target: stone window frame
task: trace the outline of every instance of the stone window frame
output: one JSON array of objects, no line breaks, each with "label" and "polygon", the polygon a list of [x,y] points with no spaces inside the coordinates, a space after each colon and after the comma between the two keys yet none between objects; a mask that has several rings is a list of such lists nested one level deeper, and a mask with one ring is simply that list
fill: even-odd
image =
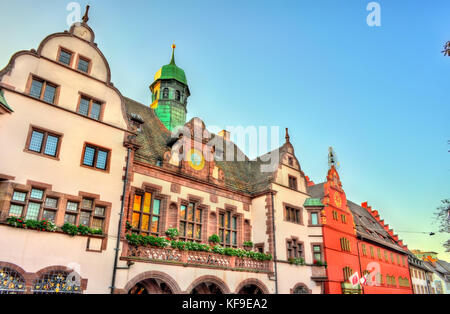
[{"label": "stone window frame", "polygon": [[[100,195],[81,191],[78,192],[78,196],[54,191],[52,185],[47,183],[30,180],[26,180],[26,184],[22,184],[13,182],[9,182],[5,188],[6,196],[3,203],[0,201],[0,219],[3,223],[9,215],[9,210],[14,190],[20,191],[29,194],[32,188],[35,188],[45,190],[42,199],[42,204],[38,218],[38,220],[43,220],[43,212],[46,210],[53,211],[55,214],[54,218],[56,226],[60,227],[64,225],[64,218],[66,209],[67,201],[72,201],[80,203],[83,197],[88,197],[95,200],[94,204],[105,208],[105,213],[102,231],[103,235],[91,235],[88,237],[102,237],[102,243],[101,250],[105,250],[107,246],[108,235],[112,204],[112,203],[101,200]],[[57,199],[56,207],[50,207],[46,205],[46,199],[48,198]],[[22,216],[26,214],[24,209]]]},{"label": "stone window frame", "polygon": [[320,248],[321,259],[319,260],[322,262],[324,262],[324,246],[322,242],[312,242],[314,243],[310,243],[311,247],[312,257],[314,263],[315,257],[315,253],[319,253],[317,252],[315,252],[314,249],[315,246],[319,246]]},{"label": "stone window frame", "polygon": [[[111,161],[112,149],[88,142],[84,142],[81,156],[80,161],[80,165],[81,167],[106,173],[110,173]],[[95,153],[94,157],[93,166],[85,165],[84,163],[84,159],[86,152],[86,148],[89,147],[95,149]],[[105,169],[97,168],[96,165],[98,153],[98,151],[102,151],[108,153],[106,161],[106,167]]]},{"label": "stone window frame", "polygon": [[[76,108],[76,112],[77,114],[95,121],[99,121],[102,122],[104,117],[104,113],[106,105],[105,101],[95,97],[83,92],[79,92],[78,100]],[[82,98],[83,99],[89,100],[89,106],[87,115],[85,115],[79,112]],[[100,105],[100,111],[98,119],[93,118],[90,116],[93,105],[93,103]]]},{"label": "stone window frame", "polygon": [[[303,207],[296,206],[289,203],[287,203],[283,202],[283,219],[285,222],[292,223],[299,225],[304,225],[303,218]],[[287,214],[288,208],[292,210],[294,210],[294,212],[296,216],[295,221],[292,221],[290,217],[288,221]],[[297,219],[298,216],[298,221]]]},{"label": "stone window frame", "polygon": [[[224,235],[224,242],[220,242],[221,245],[225,247],[238,248],[243,247],[243,225],[244,219],[242,214],[237,212],[237,207],[232,205],[225,204],[225,209],[217,208],[217,231],[220,238],[220,231],[221,229],[230,231],[230,244],[225,244],[225,232]],[[220,222],[220,217],[222,214],[224,215],[229,212],[230,214],[230,228],[221,227]],[[232,242],[232,232],[236,232],[236,246]],[[234,216],[236,219],[236,229],[232,229],[232,224],[231,222]]]},{"label": "stone window frame", "polygon": [[[202,209],[201,220],[201,239],[195,239],[195,237],[192,238],[182,237],[181,232],[179,238],[182,239],[192,240],[199,243],[206,242],[207,239],[208,221],[210,211],[208,206],[203,202],[203,197],[198,196],[189,194],[187,199],[179,199],[178,203],[177,220],[177,227],[180,232],[181,214],[180,215],[182,205],[188,207],[189,203],[195,203],[196,205],[194,211],[194,222],[195,220],[195,209]],[[195,233],[195,221],[194,223],[194,235]],[[187,224],[186,226],[186,232],[187,230]],[[187,212],[186,215],[187,218]]]},{"label": "stone window frame", "polygon": [[144,201],[145,193],[151,193],[151,201],[150,208],[151,212],[149,220],[149,227],[148,234],[152,234],[151,229],[150,231],[153,206],[154,199],[160,200],[158,233],[152,233],[162,237],[165,234],[166,222],[165,220],[168,209],[168,196],[161,193],[162,188],[159,186],[144,183],[141,188],[131,187],[130,196],[129,208],[128,215],[128,221],[131,225],[132,223],[134,208],[134,200],[136,195],[142,195],[141,204],[141,208],[139,222],[139,229],[130,229],[141,233],[142,212],[142,208]]},{"label": "stone window frame", "polygon": [[[62,133],[51,130],[32,124],[30,125],[24,150],[22,151],[39,156],[48,158],[59,161],[60,160],[59,156],[60,156],[61,145],[64,134]],[[37,152],[29,149],[29,147],[32,137],[33,131],[44,133],[44,137],[42,141],[41,148],[41,152]],[[58,138],[58,142],[56,150],[56,155],[54,156],[45,154],[45,148],[47,141],[48,134]]]},{"label": "stone window frame", "polygon": [[[291,236],[290,238],[286,238],[286,260],[288,260],[291,258],[303,258],[304,261],[305,259],[305,248],[304,241],[299,241],[299,238],[295,236]],[[292,248],[293,256],[290,256],[289,251],[290,246]]]},{"label": "stone window frame", "polygon": [[[45,103],[48,103],[54,105],[58,105],[61,86],[60,85],[46,79],[33,73],[30,73],[26,84],[25,90],[25,94],[30,97],[34,99],[37,99]],[[39,98],[35,97],[30,94],[33,80],[40,81],[43,83],[40,96]],[[44,100],[45,91],[47,86],[47,85],[51,86],[55,88],[55,92],[53,102],[48,102]]]},{"label": "stone window frame", "polygon": [[[86,57],[80,54],[77,54],[76,65],[75,70],[82,73],[89,75],[91,74],[92,64],[92,59]],[[88,63],[88,67],[87,72],[80,70],[79,67],[80,60],[82,60]]]},{"label": "stone window frame", "polygon": [[[75,52],[62,46],[59,46],[57,54],[57,58],[56,61],[60,64],[64,66],[72,68],[74,58],[75,54]],[[63,51],[71,55],[69,64],[68,65],[60,61],[61,52]]]},{"label": "stone window frame", "polygon": [[298,178],[296,176],[288,175],[288,187],[293,190],[298,191]]},{"label": "stone window frame", "polygon": [[[322,222],[322,218],[321,214],[322,210],[321,208],[306,208],[308,215],[308,227],[321,227],[323,226]],[[312,224],[312,214],[317,214],[318,222],[318,224]]]},{"label": "stone window frame", "polygon": [[[39,204],[39,210],[38,215],[36,220],[41,220],[43,215],[44,208],[44,204],[46,199],[46,187],[42,185],[37,184],[33,184],[29,189],[14,188],[10,199],[8,213],[8,217],[14,217],[10,215],[11,205],[15,205],[22,206],[22,211],[20,217],[14,216],[23,220],[27,220],[29,205],[31,203]],[[26,193],[24,201],[14,200],[13,197],[15,192]],[[42,191],[42,199],[31,198],[31,194],[33,190],[38,190]]]}]

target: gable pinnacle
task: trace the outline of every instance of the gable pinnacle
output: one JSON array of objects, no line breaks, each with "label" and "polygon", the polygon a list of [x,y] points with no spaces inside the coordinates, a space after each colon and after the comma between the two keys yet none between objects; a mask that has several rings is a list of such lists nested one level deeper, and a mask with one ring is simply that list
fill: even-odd
[{"label": "gable pinnacle", "polygon": [[82,19],[85,24],[89,21],[88,13],[89,13],[90,6],[88,4],[86,7],[86,10],[84,15]]},{"label": "gable pinnacle", "polygon": [[172,55],[170,64],[176,65],[175,64],[174,52],[176,47],[175,43],[172,44],[172,48],[173,52],[172,50]]}]

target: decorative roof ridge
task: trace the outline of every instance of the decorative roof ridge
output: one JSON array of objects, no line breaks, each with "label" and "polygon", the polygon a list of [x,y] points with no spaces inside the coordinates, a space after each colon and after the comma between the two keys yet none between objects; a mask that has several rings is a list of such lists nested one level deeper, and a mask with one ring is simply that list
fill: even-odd
[{"label": "decorative roof ridge", "polygon": [[369,214],[371,214],[384,229],[394,241],[398,243],[404,250],[408,250],[408,249],[407,245],[403,244],[403,240],[399,239],[398,235],[393,233],[394,232],[393,228],[389,228],[389,224],[385,224],[383,219],[382,219],[377,210],[372,209],[372,207],[368,205],[368,201],[361,203],[361,207],[366,209]]}]

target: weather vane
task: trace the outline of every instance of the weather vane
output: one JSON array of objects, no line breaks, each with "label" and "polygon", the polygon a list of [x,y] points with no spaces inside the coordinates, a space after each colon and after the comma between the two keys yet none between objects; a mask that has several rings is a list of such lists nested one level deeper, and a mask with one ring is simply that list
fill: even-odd
[{"label": "weather vane", "polygon": [[441,52],[444,53],[444,56],[450,56],[450,41],[447,41],[445,45],[444,46],[444,50]]},{"label": "weather vane", "polygon": [[332,147],[329,147],[328,162],[329,168],[332,168],[330,167],[335,166],[336,162],[335,155]]}]

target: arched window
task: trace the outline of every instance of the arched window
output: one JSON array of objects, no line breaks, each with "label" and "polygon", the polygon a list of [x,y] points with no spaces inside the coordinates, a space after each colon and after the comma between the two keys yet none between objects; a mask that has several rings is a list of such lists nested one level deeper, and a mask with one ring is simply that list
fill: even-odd
[{"label": "arched window", "polygon": [[297,286],[295,289],[294,289],[292,293],[295,294],[310,294],[309,290],[304,286],[302,285]]},{"label": "arched window", "polygon": [[7,267],[0,267],[0,294],[23,294],[25,291],[25,281],[23,277],[17,272]]},{"label": "arched window", "polygon": [[163,99],[168,99],[169,97],[169,90],[168,88],[164,88],[163,91]]},{"label": "arched window", "polygon": [[82,293],[81,286],[81,280],[80,276],[73,272],[71,273],[64,271],[51,271],[44,274],[33,283],[32,290],[34,294],[73,294]]},{"label": "arched window", "polygon": [[175,97],[176,100],[179,101],[181,100],[181,94],[179,90],[176,90]]}]

